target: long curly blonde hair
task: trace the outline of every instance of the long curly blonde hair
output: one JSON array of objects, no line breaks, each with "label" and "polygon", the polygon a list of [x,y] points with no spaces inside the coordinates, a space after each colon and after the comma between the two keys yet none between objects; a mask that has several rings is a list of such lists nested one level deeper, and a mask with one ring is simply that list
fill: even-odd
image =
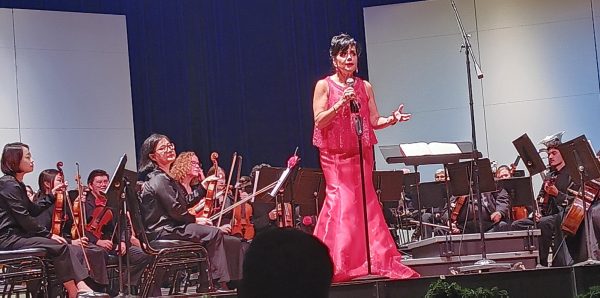
[{"label": "long curly blonde hair", "polygon": [[170,170],[170,174],[177,182],[183,183],[183,180],[190,171],[192,166],[192,158],[197,155],[193,152],[183,152],[179,154],[179,155],[173,163]]}]

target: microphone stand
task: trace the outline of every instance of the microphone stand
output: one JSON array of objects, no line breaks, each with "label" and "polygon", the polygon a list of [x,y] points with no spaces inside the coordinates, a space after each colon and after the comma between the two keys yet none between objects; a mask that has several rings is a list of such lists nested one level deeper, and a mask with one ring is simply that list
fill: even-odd
[{"label": "microphone stand", "polygon": [[454,11],[457,22],[463,41],[461,48],[465,50],[467,77],[469,101],[471,128],[473,148],[472,152],[473,154],[472,172],[473,182],[473,195],[478,204],[478,214],[481,243],[482,259],[476,262],[471,266],[458,267],[461,272],[470,271],[481,269],[502,268],[510,268],[512,264],[496,264],[495,261],[487,259],[485,241],[485,231],[483,230],[482,215],[483,204],[482,203],[482,197],[480,192],[479,177],[479,173],[477,164],[478,160],[475,122],[474,111],[474,105],[471,74],[471,59],[473,62],[478,80],[483,78],[483,74],[472,52],[472,49],[470,41],[470,34],[467,34],[461,21],[460,16],[455,4],[454,0],[451,0],[451,5]]},{"label": "microphone stand", "polygon": [[[374,278],[372,271],[372,267],[370,255],[370,245],[368,225],[366,190],[363,154],[362,144],[363,126],[362,119],[359,113],[359,107],[358,103],[354,99],[350,103],[350,107],[354,124],[355,130],[358,140],[359,151],[360,165],[361,183],[361,187],[364,227],[366,255],[368,271],[367,276],[361,277],[361,279],[365,279]],[[352,87],[353,83],[348,85]]]}]

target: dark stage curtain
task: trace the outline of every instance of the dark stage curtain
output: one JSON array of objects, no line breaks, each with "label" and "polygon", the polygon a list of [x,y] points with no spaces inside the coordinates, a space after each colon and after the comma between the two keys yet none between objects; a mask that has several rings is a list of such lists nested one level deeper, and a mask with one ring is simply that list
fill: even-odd
[{"label": "dark stage curtain", "polygon": [[362,45],[363,51],[359,64],[360,76],[368,78],[362,10],[364,6],[387,4],[406,1],[361,0],[326,1],[320,0],[187,0],[142,0],[136,1],[110,0],[39,0],[35,1],[0,1],[1,7],[115,14],[124,14],[127,19],[127,26],[136,146],[138,150],[144,139],[153,132],[163,133],[171,137],[178,152],[191,150],[196,152],[207,168],[210,152],[215,151],[220,153],[222,164],[228,169],[231,155],[235,150],[244,156],[244,170],[246,174],[254,164],[266,162],[274,166],[284,166],[287,159],[298,145],[303,167],[318,167],[317,151],[312,145],[313,116],[312,111],[312,95],[315,82],[332,71],[328,50],[331,37],[341,32],[352,34]]}]

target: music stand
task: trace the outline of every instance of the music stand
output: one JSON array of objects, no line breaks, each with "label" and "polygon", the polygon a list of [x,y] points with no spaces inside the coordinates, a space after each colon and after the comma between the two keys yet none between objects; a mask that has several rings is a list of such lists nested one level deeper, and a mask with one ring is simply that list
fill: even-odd
[{"label": "music stand", "polygon": [[295,204],[300,206],[300,216],[309,216],[318,215],[325,199],[325,180],[322,171],[318,169],[302,168],[298,170],[298,171],[292,184],[292,188],[294,196],[293,199]]},{"label": "music stand", "polygon": [[373,171],[373,183],[380,202],[389,201],[399,201],[402,195],[403,188],[404,184],[404,173],[401,171]]},{"label": "music stand", "polygon": [[[277,181],[286,168],[278,167],[263,167],[257,171],[258,179],[256,189],[262,189],[267,186]],[[258,201],[267,203],[271,203],[273,199],[269,194],[270,193],[266,193],[254,199]]]},{"label": "music stand", "polygon": [[[511,263],[497,263],[492,260],[488,260],[486,256],[485,233],[481,219],[483,210],[482,200],[478,196],[483,193],[496,191],[496,185],[492,173],[490,160],[487,158],[474,161],[469,161],[446,165],[448,172],[449,181],[452,191],[452,195],[457,196],[462,196],[467,195],[470,201],[473,197],[477,197],[478,207],[478,218],[482,252],[482,259],[478,261],[473,265],[457,267],[460,272],[498,268],[511,268]],[[473,190],[472,188],[477,180],[479,181],[479,192]],[[473,177],[472,173],[477,173],[479,177]],[[472,166],[476,164],[476,169]]]},{"label": "music stand", "polygon": [[[558,148],[562,156],[565,163],[565,169],[571,177],[579,177],[580,187],[579,193],[585,194],[585,183],[593,179],[600,177],[600,167],[592,149],[585,135],[582,135],[574,139],[559,145]],[[588,203],[583,194],[582,199],[584,210],[584,225],[586,236],[586,245],[588,260],[575,264],[575,266],[600,264],[600,261],[592,260],[592,255],[591,246],[589,242],[591,234],[588,213]]]},{"label": "music stand", "polygon": [[523,161],[525,165],[528,170],[530,176],[543,172],[546,168],[546,167],[536,148],[527,134],[523,134],[512,142],[519,155]]},{"label": "music stand", "polygon": [[[127,251],[129,251],[130,243],[127,228],[125,201],[123,195],[124,189],[126,184],[124,179],[125,167],[127,160],[127,156],[125,153],[120,159],[114,172],[110,177],[110,182],[107,190],[103,193],[107,199],[107,207],[112,210],[113,214],[117,214],[117,216],[113,216],[113,225],[118,229],[116,234],[117,240],[117,246],[119,250],[122,241],[121,236],[124,230],[126,238],[125,241]],[[119,257],[118,267],[119,269],[119,293],[118,297],[123,297],[131,295],[131,288],[130,290],[131,280],[129,270],[127,270],[127,280],[128,282],[127,293],[124,292],[123,272],[123,265],[121,257]],[[129,268],[130,261],[129,258],[129,254],[125,255],[127,268]],[[137,175],[135,175],[133,181],[137,180]]]},{"label": "music stand", "polygon": [[497,180],[498,187],[505,189],[508,193],[510,197],[510,202],[511,206],[531,206],[532,210],[534,210],[536,204],[533,191],[531,177],[515,177],[506,179]]},{"label": "music stand", "polygon": [[[292,203],[293,198],[288,190],[291,173],[285,171],[291,171],[294,169],[273,167],[264,167],[257,171],[258,178],[257,185],[259,190],[275,182],[282,182],[278,189],[274,188],[271,192],[257,198],[260,202],[267,203],[275,201],[275,209],[278,203],[281,207],[281,214],[277,212],[278,221],[282,227],[284,226],[285,214],[285,203]],[[291,215],[294,219],[294,208],[292,208],[292,213]],[[281,176],[287,173],[286,177]]]},{"label": "music stand", "polygon": [[435,181],[431,182],[420,183],[419,188],[422,208],[426,209],[431,208],[436,208],[440,209],[444,207],[448,196],[446,188],[446,183],[442,181]]}]

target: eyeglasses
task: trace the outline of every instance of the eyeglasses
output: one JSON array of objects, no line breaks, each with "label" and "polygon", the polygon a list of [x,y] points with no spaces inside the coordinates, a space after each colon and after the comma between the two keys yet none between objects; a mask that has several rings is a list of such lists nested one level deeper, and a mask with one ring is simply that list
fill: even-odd
[{"label": "eyeglasses", "polygon": [[156,151],[157,152],[164,152],[170,149],[171,150],[173,150],[175,148],[175,144],[173,143],[170,143],[163,145],[157,148]]},{"label": "eyeglasses", "polygon": [[196,161],[191,161],[191,165],[197,167],[201,167],[201,163]]}]

